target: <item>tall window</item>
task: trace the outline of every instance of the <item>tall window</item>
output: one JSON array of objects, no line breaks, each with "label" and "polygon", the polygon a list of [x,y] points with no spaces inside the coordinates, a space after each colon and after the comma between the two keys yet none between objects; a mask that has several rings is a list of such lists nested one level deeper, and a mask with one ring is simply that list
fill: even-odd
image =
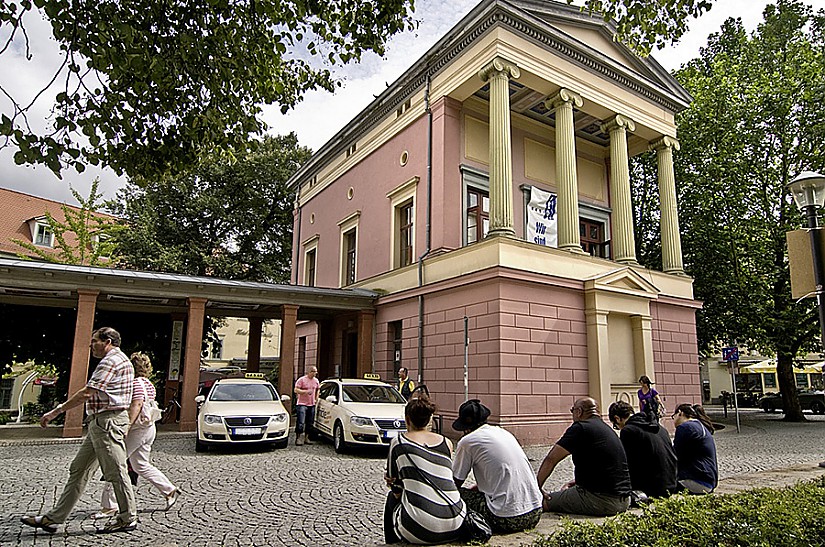
[{"label": "tall window", "polygon": [[41,224],[37,224],[36,230],[36,234],[34,244],[38,246],[52,247],[53,243],[53,235],[51,231],[47,225]]},{"label": "tall window", "polygon": [[305,281],[306,286],[315,286],[316,276],[316,249],[312,249],[306,253],[305,268],[306,268]]},{"label": "tall window", "polygon": [[306,354],[307,342],[306,335],[298,338],[298,371],[304,371],[306,367]]},{"label": "tall window", "polygon": [[607,248],[607,244],[604,237],[604,226],[602,223],[581,218],[580,221],[580,241],[583,250],[592,256],[596,256],[604,258],[609,258]]},{"label": "tall window", "polygon": [[467,243],[469,244],[483,239],[489,231],[489,196],[488,192],[468,187],[466,216],[467,218]]},{"label": "tall window", "polygon": [[398,208],[399,250],[400,254],[399,263],[401,267],[409,265],[413,262],[413,202],[409,201]]},{"label": "tall window", "polygon": [[398,377],[398,372],[401,367],[402,357],[402,321],[389,322],[390,344],[390,349],[391,353],[390,358],[393,364],[394,377]]},{"label": "tall window", "polygon": [[343,285],[349,285],[354,283],[356,279],[356,230],[352,229],[345,233],[343,238],[344,244],[345,274]]}]

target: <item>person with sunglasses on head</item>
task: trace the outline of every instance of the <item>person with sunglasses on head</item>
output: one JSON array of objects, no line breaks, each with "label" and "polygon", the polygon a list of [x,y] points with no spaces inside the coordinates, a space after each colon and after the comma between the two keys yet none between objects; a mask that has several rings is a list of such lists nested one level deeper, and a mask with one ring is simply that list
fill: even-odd
[{"label": "person with sunglasses on head", "polygon": [[678,481],[680,486],[692,494],[706,494],[712,492],[718,484],[718,468],[715,442],[713,438],[714,426],[702,407],[685,403],[677,406],[673,416],[676,426],[673,444],[678,461]]},{"label": "person with sunglasses on head", "polygon": [[551,449],[540,466],[537,479],[541,489],[559,462],[572,455],[574,467],[574,480],[568,483],[562,490],[544,494],[543,508],[545,512],[569,513],[596,516],[611,516],[627,510],[630,505],[631,483],[626,455],[620,439],[600,417],[596,401],[588,396],[577,400],[571,408],[573,423]]},{"label": "person with sunglasses on head", "polygon": [[643,491],[647,497],[666,497],[677,490],[677,458],[667,430],[659,424],[658,420],[652,419],[645,413],[633,413],[633,407],[625,401],[611,403],[608,412],[609,419],[615,429],[620,431],[619,436],[627,457],[632,487],[634,491]]}]

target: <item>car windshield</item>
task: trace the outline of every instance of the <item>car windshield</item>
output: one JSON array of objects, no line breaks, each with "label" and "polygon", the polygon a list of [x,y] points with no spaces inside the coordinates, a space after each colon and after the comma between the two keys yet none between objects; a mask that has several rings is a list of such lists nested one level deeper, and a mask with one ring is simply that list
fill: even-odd
[{"label": "car windshield", "polygon": [[387,385],[343,385],[343,400],[346,402],[371,403],[405,403],[406,401],[394,387]]},{"label": "car windshield", "polygon": [[214,386],[211,392],[210,401],[272,401],[277,400],[277,395],[274,389],[271,385],[262,383],[246,384],[219,384]]}]

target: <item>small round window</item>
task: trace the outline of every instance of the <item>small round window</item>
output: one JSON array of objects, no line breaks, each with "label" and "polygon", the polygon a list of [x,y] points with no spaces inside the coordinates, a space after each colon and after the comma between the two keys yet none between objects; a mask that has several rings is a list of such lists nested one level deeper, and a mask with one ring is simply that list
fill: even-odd
[{"label": "small round window", "polygon": [[354,188],[352,187],[351,186],[348,190],[347,195],[347,199],[351,200],[353,198],[354,194]]},{"label": "small round window", "polygon": [[409,156],[408,152],[406,150],[404,151],[403,151],[400,157],[399,162],[401,166],[405,166],[408,162]]}]

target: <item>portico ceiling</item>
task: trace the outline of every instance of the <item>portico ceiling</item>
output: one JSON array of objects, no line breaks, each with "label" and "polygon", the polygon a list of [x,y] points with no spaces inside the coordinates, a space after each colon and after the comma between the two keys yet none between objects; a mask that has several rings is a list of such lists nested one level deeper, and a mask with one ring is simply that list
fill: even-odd
[{"label": "portico ceiling", "polygon": [[335,289],[232,280],[154,272],[119,270],[99,267],[68,265],[0,258],[0,303],[71,308],[77,305],[77,290],[96,290],[100,293],[97,300],[97,309],[155,313],[186,313],[188,298],[206,298],[206,315],[215,316],[280,318],[282,305],[297,305],[299,320],[320,320],[341,312],[373,309],[378,293],[363,289]]}]

